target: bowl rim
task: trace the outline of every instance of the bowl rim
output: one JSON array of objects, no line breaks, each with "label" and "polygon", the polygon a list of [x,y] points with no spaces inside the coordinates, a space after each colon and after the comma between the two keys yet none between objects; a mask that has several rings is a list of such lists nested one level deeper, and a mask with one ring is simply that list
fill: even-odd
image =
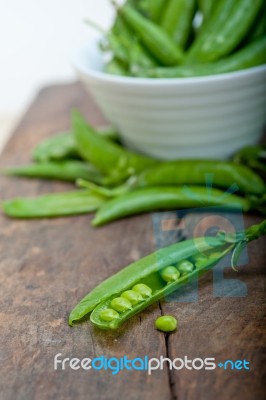
[{"label": "bowl rim", "polygon": [[229,81],[238,78],[251,76],[261,72],[266,72],[266,64],[261,65],[254,67],[232,72],[220,74],[194,77],[172,78],[151,78],[133,77],[113,75],[95,69],[84,63],[84,53],[88,51],[90,42],[88,40],[85,44],[81,45],[77,48],[72,57],[72,65],[78,74],[89,76],[94,79],[100,81],[107,83],[113,83],[119,85],[139,86],[137,85],[146,86],[152,86],[156,87],[162,85],[171,85],[175,84],[182,85],[196,84],[214,82]]}]

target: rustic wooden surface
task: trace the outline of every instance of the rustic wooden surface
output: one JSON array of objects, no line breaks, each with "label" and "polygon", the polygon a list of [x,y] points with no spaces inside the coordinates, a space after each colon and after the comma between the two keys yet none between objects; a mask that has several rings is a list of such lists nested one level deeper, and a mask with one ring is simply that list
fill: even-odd
[{"label": "rustic wooden surface", "polygon": [[[119,399],[138,400],[210,400],[239,399],[244,400],[263,399],[265,326],[264,321],[264,266],[266,255],[265,241],[261,239],[251,244],[249,250],[250,264],[237,275],[248,287],[248,296],[243,298],[215,298],[212,292],[211,273],[200,282],[199,301],[195,303],[167,303],[157,304],[129,321],[117,332],[102,332],[93,328],[88,322],[73,328],[68,327],[67,320],[69,312],[79,299],[102,280],[129,263],[154,250],[151,216],[147,215],[126,219],[96,230],[90,227],[90,216],[33,221],[22,221],[12,220],[0,215],[0,284],[1,288],[0,331],[1,358],[0,395],[1,400],[88,400],[115,400]],[[101,124],[103,119],[97,108],[78,83],[43,89],[19,125],[0,158],[0,167],[27,163],[30,158],[30,149],[56,131],[67,129],[70,125],[70,110],[76,106],[95,124]],[[220,361],[243,359],[250,361],[251,371],[225,371],[218,368],[214,371],[171,371],[166,368],[149,376],[144,372],[123,372],[113,377],[109,371],[54,371],[53,364],[54,356],[58,353],[65,357],[127,356],[131,358],[147,356],[152,357],[167,356],[171,358],[187,356],[191,358],[215,357]],[[53,191],[62,191],[72,186],[60,183],[0,177],[0,200],[22,195],[31,196]],[[168,338],[153,329],[154,319],[162,313],[173,314],[179,319],[179,331]],[[247,226],[261,219],[248,216],[245,221]],[[231,278],[236,277],[230,270],[226,275]]]}]

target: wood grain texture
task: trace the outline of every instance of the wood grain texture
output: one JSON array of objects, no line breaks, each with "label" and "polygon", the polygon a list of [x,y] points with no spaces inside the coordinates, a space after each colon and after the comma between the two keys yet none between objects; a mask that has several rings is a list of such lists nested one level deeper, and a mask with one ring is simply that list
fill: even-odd
[{"label": "wood grain texture", "polygon": [[[150,215],[129,218],[96,230],[90,227],[91,216],[84,216],[51,220],[23,221],[12,220],[0,215],[0,292],[1,298],[0,321],[1,326],[0,339],[1,353],[0,398],[4,400],[88,400],[116,400],[120,398],[131,400],[194,400],[231,399],[258,400],[263,398],[263,378],[265,359],[263,355],[265,339],[264,310],[264,279],[265,241],[261,239],[250,246],[250,265],[241,272],[241,280],[247,284],[248,296],[244,298],[215,298],[212,292],[211,273],[200,282],[199,303],[165,303],[157,304],[130,320],[117,332],[103,332],[92,327],[88,322],[71,329],[67,323],[68,314],[77,301],[98,283],[124,266],[154,250],[154,239]],[[58,131],[70,128],[70,109],[77,107],[94,124],[101,124],[104,118],[79,83],[46,88],[40,93],[19,125],[0,159],[0,168],[9,165],[18,165],[29,162],[31,149],[43,139]],[[92,358],[103,355],[107,357],[161,357],[216,357],[220,360],[246,358],[251,362],[251,371],[224,371],[220,369],[213,371],[159,371],[150,376],[145,372],[123,372],[113,377],[109,371],[54,371],[53,360],[58,352],[64,357]],[[52,182],[0,177],[0,196],[2,200],[17,196],[30,196],[71,189],[71,185]],[[168,338],[153,329],[154,319],[162,313],[176,315],[180,326],[179,331]],[[254,217],[246,217],[246,226],[260,220]],[[232,279],[233,273],[228,271],[227,276]]]}]

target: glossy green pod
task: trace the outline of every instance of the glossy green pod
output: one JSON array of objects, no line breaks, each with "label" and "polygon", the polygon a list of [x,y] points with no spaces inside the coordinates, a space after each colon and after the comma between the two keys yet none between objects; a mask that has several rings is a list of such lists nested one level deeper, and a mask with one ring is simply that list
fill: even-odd
[{"label": "glossy green pod", "polygon": [[211,175],[211,185],[218,188],[228,189],[233,185],[239,191],[245,194],[252,194],[261,195],[266,193],[266,186],[261,177],[245,165],[237,165],[233,162],[228,161],[206,160],[180,160],[165,162],[144,171],[139,175],[129,181],[129,185],[133,187],[142,187],[170,185],[196,185],[205,186],[207,177]]},{"label": "glossy green pod", "polygon": [[[69,317],[69,324],[73,326],[73,323],[78,321],[91,312],[98,304],[107,300],[111,302],[116,297],[127,290],[131,290],[136,284],[145,283],[145,279],[146,277],[155,273],[159,276],[158,271],[170,265],[176,264],[179,261],[193,256],[201,252],[204,252],[222,247],[226,243],[223,238],[216,237],[214,238],[199,238],[177,243],[157,251],[133,263],[128,266],[104,281],[96,287],[86,296],[82,299],[72,311]],[[145,302],[150,300],[150,297],[146,297]],[[102,310],[98,310],[97,314]]]},{"label": "glossy green pod", "polygon": [[80,190],[69,192],[48,194],[33,198],[16,198],[11,200],[5,201],[1,204],[3,211],[8,217],[29,219],[38,218],[46,218],[66,216],[91,213],[96,211],[104,202],[106,200],[103,196],[93,193],[89,190]]},{"label": "glossy green pod", "polygon": [[184,65],[175,67],[158,67],[147,69],[135,68],[134,73],[136,76],[140,76],[154,78],[185,78],[216,75],[238,71],[266,64],[266,38],[263,37],[250,43],[250,44],[229,56],[221,60],[212,63]]},{"label": "glossy green pod", "polygon": [[141,41],[156,59],[164,65],[177,65],[183,62],[184,56],[182,49],[177,46],[173,40],[163,31],[161,27],[150,21],[135,10],[131,6],[126,5],[118,9],[118,11],[135,33],[139,36]]},{"label": "glossy green pod", "polygon": [[104,175],[108,176],[111,182],[121,182],[132,175],[141,171],[158,163],[158,161],[147,157],[141,156],[127,150],[113,142],[96,134],[92,126],[90,126],[78,112],[73,112],[72,120],[74,133],[79,153],[82,158],[96,166]]},{"label": "glossy green pod", "polygon": [[92,226],[100,226],[125,217],[148,212],[174,209],[197,208],[218,206],[229,211],[248,211],[251,207],[249,200],[240,197],[232,194],[225,195],[223,191],[216,189],[212,189],[212,193],[210,197],[210,192],[207,188],[195,186],[188,187],[164,186],[152,187],[137,189],[107,201],[99,210],[92,222]]},{"label": "glossy green pod", "polygon": [[99,183],[103,182],[103,177],[97,168],[92,165],[88,163],[77,160],[67,160],[63,161],[49,161],[23,166],[9,167],[0,171],[1,172],[7,175],[26,177],[31,178],[35,178],[66,181],[73,182],[80,178],[91,180],[92,182]]}]

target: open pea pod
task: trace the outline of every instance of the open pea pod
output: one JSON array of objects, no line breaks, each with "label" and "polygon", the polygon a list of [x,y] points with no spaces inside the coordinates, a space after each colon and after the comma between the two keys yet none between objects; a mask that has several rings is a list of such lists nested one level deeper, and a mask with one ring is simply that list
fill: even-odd
[{"label": "open pea pod", "polygon": [[[209,269],[216,265],[226,252],[230,250],[231,246],[226,249],[218,248],[215,253],[203,256],[199,260],[195,254],[190,255],[189,259],[179,261],[176,266],[169,266],[156,271],[147,276],[142,279],[132,287],[128,287],[125,292],[115,294],[105,301],[99,304],[92,312],[90,318],[91,322],[96,326],[102,329],[116,329],[125,321],[157,301],[173,293],[198,277],[200,273]],[[129,304],[125,303],[124,299],[131,291],[142,294],[141,298],[136,304],[132,304],[129,296]],[[186,271],[182,273],[182,266],[192,266]],[[117,314],[113,314],[113,310],[117,310]],[[201,266],[196,267],[196,263]],[[111,312],[112,318],[109,317]],[[222,250],[218,253],[218,249]],[[168,269],[171,273],[167,273]]]},{"label": "open pea pod", "polygon": [[114,295],[118,295],[132,287],[140,282],[144,282],[145,278],[149,277],[161,269],[177,262],[181,260],[186,259],[196,254],[200,251],[205,251],[225,245],[225,241],[217,237],[206,240],[205,238],[200,238],[193,240],[184,241],[159,250],[133,263],[116,274],[104,281],[99,285],[80,301],[80,302],[72,311],[69,318],[69,324],[71,325],[75,322],[80,320],[94,309],[99,303],[109,301]]},{"label": "open pea pod", "polygon": [[234,234],[221,233],[214,237],[196,238],[177,243],[161,249],[135,262],[101,283],[86,296],[81,301],[73,310],[68,318],[70,326],[81,320],[91,312],[90,319],[93,324],[102,329],[115,329],[128,319],[153,303],[172,293],[192,280],[197,278],[200,274],[211,268],[228,253],[243,244],[256,239],[260,236],[266,234],[266,220],[260,224],[253,226],[245,231]]}]

